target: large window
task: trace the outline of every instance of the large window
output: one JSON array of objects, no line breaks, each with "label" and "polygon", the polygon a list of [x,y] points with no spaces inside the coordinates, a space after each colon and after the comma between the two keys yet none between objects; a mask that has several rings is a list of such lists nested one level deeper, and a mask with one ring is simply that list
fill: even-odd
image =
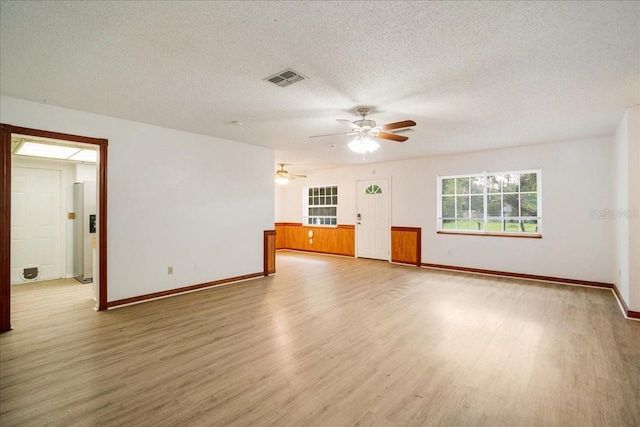
[{"label": "large window", "polygon": [[304,204],[303,213],[303,223],[306,225],[337,226],[338,187],[334,185],[332,186],[323,186],[305,187],[303,195]]},{"label": "large window", "polygon": [[469,175],[443,176],[438,178],[439,187],[438,230],[486,233],[526,233],[541,234],[541,193],[540,170],[493,173],[484,173]]}]

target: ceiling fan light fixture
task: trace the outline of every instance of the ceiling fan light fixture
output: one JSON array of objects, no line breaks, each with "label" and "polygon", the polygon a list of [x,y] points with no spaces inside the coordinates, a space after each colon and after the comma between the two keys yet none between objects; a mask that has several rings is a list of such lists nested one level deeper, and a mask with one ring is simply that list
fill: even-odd
[{"label": "ceiling fan light fixture", "polygon": [[275,182],[280,185],[284,185],[288,184],[289,180],[287,177],[282,176],[278,176],[275,178]]},{"label": "ceiling fan light fixture", "polygon": [[381,146],[369,137],[358,137],[348,144],[348,148],[354,152],[361,154],[369,153],[375,151]]}]

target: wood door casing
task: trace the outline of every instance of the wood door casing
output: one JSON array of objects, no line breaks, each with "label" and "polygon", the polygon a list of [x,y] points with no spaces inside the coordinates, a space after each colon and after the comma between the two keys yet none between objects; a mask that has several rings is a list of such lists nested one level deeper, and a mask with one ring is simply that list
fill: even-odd
[{"label": "wood door casing", "polygon": [[98,241],[99,265],[98,269],[99,291],[97,310],[107,310],[107,262],[108,258],[107,249],[108,230],[107,205],[107,178],[108,140],[16,126],[0,123],[0,188],[5,196],[1,198],[0,209],[0,332],[5,332],[11,330],[11,312],[10,308],[11,290],[10,286],[11,264],[10,258],[11,252],[11,200],[9,196],[11,192],[11,134],[16,134],[96,145],[99,153],[98,160],[99,202],[98,216],[100,220],[100,236]]}]

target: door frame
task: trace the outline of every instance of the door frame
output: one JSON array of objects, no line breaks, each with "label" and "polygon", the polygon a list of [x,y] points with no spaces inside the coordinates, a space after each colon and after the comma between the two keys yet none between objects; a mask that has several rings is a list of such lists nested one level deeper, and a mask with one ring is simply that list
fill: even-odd
[{"label": "door frame", "polygon": [[11,287],[10,283],[11,247],[11,137],[13,133],[23,135],[96,145],[99,151],[98,168],[98,179],[99,205],[98,212],[100,224],[100,230],[98,242],[98,270],[99,290],[97,311],[107,310],[107,174],[108,152],[108,140],[21,127],[0,123],[0,189],[4,196],[0,203],[0,332],[11,331],[11,314],[10,307]]},{"label": "door frame", "polygon": [[[391,217],[392,209],[391,188],[392,180],[390,175],[389,177],[369,178],[356,180],[355,185],[355,189],[356,195],[355,199],[356,207],[356,216],[359,212],[359,201],[360,193],[359,195],[358,185],[360,182],[375,181],[387,181],[388,207],[388,212],[387,212],[389,224],[387,232],[388,232],[388,239],[389,245],[388,250],[388,254],[386,261],[391,262],[391,233],[392,215]],[[354,250],[355,258],[359,258],[358,237],[359,228],[357,225],[357,217],[354,236],[355,241],[354,244]]]}]

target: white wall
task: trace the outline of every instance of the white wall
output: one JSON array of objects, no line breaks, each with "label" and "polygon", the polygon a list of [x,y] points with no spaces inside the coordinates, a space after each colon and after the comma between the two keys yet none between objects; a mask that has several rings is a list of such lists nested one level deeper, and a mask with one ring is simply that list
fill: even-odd
[{"label": "white wall", "polygon": [[[272,229],[274,220],[273,170],[273,150],[210,137],[20,100],[2,96],[0,100],[0,121],[7,124],[99,138],[109,139],[108,189],[108,300],[112,301],[237,276],[261,272],[263,268],[263,230]],[[174,266],[175,274],[167,275],[167,266]]]},{"label": "white wall", "polygon": [[628,129],[629,163],[628,169],[629,173],[629,207],[630,211],[629,238],[630,282],[629,309],[632,311],[640,312],[640,105],[636,105],[628,109],[629,131]]},{"label": "white wall", "polygon": [[74,165],[74,171],[75,173],[74,182],[79,182],[90,181],[97,182],[98,180],[97,173],[97,169],[95,164],[86,164],[80,163]]},{"label": "white wall", "polygon": [[615,183],[614,189],[615,197],[614,201],[615,243],[615,264],[616,284],[623,298],[631,311],[640,311],[640,106],[637,105],[628,109],[621,120],[614,137],[614,159],[613,167]]},{"label": "white wall", "polygon": [[[297,180],[276,189],[277,217],[277,222],[302,222],[302,187],[308,185],[339,184],[339,202],[338,223],[354,225],[356,212],[356,180],[391,177],[392,225],[422,227],[422,262],[530,274],[612,283],[613,243],[611,221],[594,219],[592,212],[612,206],[611,185],[611,137],[497,150],[332,169],[310,173],[308,179]],[[437,222],[437,176],[488,171],[504,171],[542,167],[542,179],[543,239],[448,235],[436,234]],[[447,255],[449,250],[454,251],[452,256]]]},{"label": "white wall", "polygon": [[630,292],[629,279],[629,221],[625,218],[616,216],[618,212],[627,212],[629,209],[629,183],[628,179],[629,173],[628,150],[629,126],[629,116],[627,111],[623,116],[613,138],[613,193],[614,197],[612,209],[616,214],[614,221],[614,252],[615,256],[613,266],[614,281],[622,297],[628,305]]}]

